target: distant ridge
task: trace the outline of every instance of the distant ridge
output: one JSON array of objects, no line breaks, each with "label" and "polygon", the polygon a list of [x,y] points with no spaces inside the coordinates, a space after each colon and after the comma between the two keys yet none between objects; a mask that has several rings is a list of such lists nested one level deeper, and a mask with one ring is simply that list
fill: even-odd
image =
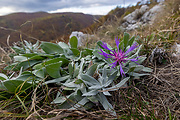
[{"label": "distant ridge", "polygon": [[[65,40],[72,31],[79,31],[89,26],[94,23],[94,19],[97,19],[102,16],[95,16],[87,14],[79,13],[65,12],[67,13],[53,13],[41,12],[29,13],[21,12],[19,13],[13,13],[8,15],[2,16],[0,16],[0,28],[1,26],[0,33],[0,44],[6,44],[6,41],[9,34],[10,36],[10,43],[17,42],[15,41],[20,41],[20,33],[22,34],[22,38],[27,40],[34,41],[31,37],[44,41],[60,41]],[[16,30],[16,32],[11,30]],[[2,28],[6,28],[7,29],[2,29]]]}]

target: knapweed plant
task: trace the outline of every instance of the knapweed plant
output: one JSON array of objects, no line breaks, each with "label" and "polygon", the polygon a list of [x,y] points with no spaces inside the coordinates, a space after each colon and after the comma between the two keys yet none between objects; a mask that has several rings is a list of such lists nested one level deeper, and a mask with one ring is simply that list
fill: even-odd
[{"label": "knapweed plant", "polygon": [[[151,69],[144,66],[140,64],[147,58],[142,56],[139,56],[139,52],[142,46],[136,42],[135,37],[130,38],[129,34],[125,33],[123,38],[121,40],[117,38],[115,40],[117,48],[113,48],[109,45],[103,42],[99,41],[94,49],[86,48],[80,50],[77,46],[78,41],[76,37],[72,37],[69,41],[70,45],[65,44],[67,43],[60,42],[56,44],[54,43],[46,42],[36,43],[35,45],[27,44],[22,48],[16,46],[12,47],[16,52],[16,54],[14,57],[14,63],[9,65],[4,69],[14,71],[13,75],[8,76],[4,74],[0,74],[0,81],[1,79],[0,90],[5,91],[7,95],[0,95],[1,99],[9,99],[6,97],[13,95],[17,98],[22,105],[28,114],[26,106],[23,102],[30,100],[32,94],[36,88],[41,90],[45,86],[53,87],[58,88],[58,92],[52,92],[57,93],[55,98],[51,101],[51,104],[57,104],[60,109],[89,109],[96,105],[101,105],[106,110],[113,115],[116,116],[116,112],[115,112],[113,107],[106,97],[106,96],[111,97],[111,91],[114,91],[120,88],[127,83],[128,80],[133,80],[134,77],[139,78],[140,76],[149,75],[144,72],[151,72]],[[14,76],[14,73],[18,73],[18,76]],[[33,48],[37,48],[34,50]]]},{"label": "knapweed plant", "polygon": [[104,52],[101,48],[100,51],[102,51],[98,53],[102,55],[106,58],[105,59],[111,58],[114,62],[109,65],[112,65],[112,69],[113,68],[119,65],[120,67],[120,71],[122,76],[124,75],[125,77],[125,74],[122,68],[123,67],[123,63],[125,63],[129,61],[137,63],[135,62],[138,61],[138,57],[130,59],[128,59],[128,55],[131,51],[135,50],[138,46],[138,44],[136,42],[125,51],[125,49],[124,48],[120,48],[119,45],[120,43],[118,38],[116,39],[115,39],[117,47],[117,52],[114,48],[114,50],[112,50],[109,48],[108,47],[106,43],[103,43],[103,45],[100,45],[106,50],[108,50],[108,53]]}]

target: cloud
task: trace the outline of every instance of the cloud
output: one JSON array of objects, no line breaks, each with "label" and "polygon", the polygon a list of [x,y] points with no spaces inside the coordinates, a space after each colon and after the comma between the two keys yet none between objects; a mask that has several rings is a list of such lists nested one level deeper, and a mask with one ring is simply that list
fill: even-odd
[{"label": "cloud", "polygon": [[[141,0],[2,0],[0,6],[0,15],[15,12],[27,12],[48,11],[67,11],[72,12],[77,11],[86,13],[90,13],[92,12],[94,14],[104,13],[105,15],[107,12],[107,10],[109,10],[115,6],[124,6],[125,3],[127,5],[136,3]],[[92,10],[93,8],[96,9],[97,12],[95,13],[95,9],[93,12]],[[89,12],[87,11],[88,9],[89,11]],[[98,8],[99,6],[99,10]],[[2,10],[4,11],[1,11]],[[73,11],[70,11],[71,10]]]},{"label": "cloud", "polygon": [[12,8],[8,7],[3,7],[1,8],[0,9],[0,15],[8,14],[9,13],[14,12],[14,10]]},{"label": "cloud", "polygon": [[47,11],[50,13],[67,12],[73,12],[71,11],[76,12],[82,12],[86,14],[99,15],[104,15],[108,13],[108,12],[116,7],[116,5],[112,5],[110,6],[96,6],[92,7],[94,6],[90,7],[74,7],[68,8],[58,9],[54,11]]}]

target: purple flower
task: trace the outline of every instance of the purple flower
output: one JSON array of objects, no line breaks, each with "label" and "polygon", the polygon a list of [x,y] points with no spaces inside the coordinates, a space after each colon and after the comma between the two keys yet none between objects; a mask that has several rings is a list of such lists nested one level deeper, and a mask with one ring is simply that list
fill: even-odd
[{"label": "purple flower", "polygon": [[122,76],[124,75],[125,77],[125,74],[122,68],[123,67],[123,63],[127,63],[125,62],[130,61],[137,63],[135,62],[138,61],[138,57],[137,57],[133,59],[127,59],[128,57],[128,53],[132,51],[138,47],[138,44],[136,42],[126,51],[122,51],[124,50],[119,49],[119,45],[120,43],[118,38],[115,39],[115,40],[117,47],[118,51],[109,49],[106,43],[103,42],[103,44],[101,46],[105,49],[109,51],[109,53],[104,52],[101,48],[100,51],[102,51],[98,53],[102,55],[106,58],[104,59],[106,59],[110,58],[114,60],[114,62],[109,65],[112,65],[112,69],[113,68],[118,65],[120,65],[120,71]]}]

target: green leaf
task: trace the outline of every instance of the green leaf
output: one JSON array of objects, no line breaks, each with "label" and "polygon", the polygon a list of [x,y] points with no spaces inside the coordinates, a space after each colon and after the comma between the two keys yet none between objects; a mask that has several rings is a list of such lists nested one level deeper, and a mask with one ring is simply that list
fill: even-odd
[{"label": "green leaf", "polygon": [[74,105],[75,106],[69,109],[75,109],[83,107],[88,101],[89,103],[89,101],[85,96],[83,99],[78,102],[78,103]]},{"label": "green leaf", "polygon": [[85,61],[83,57],[81,60],[79,73],[80,74],[83,72]]},{"label": "green leaf", "polygon": [[70,78],[70,76],[68,74],[67,76],[61,77],[54,79],[46,81],[45,84],[56,83],[58,83],[66,80]]},{"label": "green leaf", "polygon": [[48,54],[62,53],[63,53],[63,49],[58,45],[54,43],[46,42],[42,42],[42,43],[40,47]]},{"label": "green leaf", "polygon": [[131,76],[138,77],[142,76],[151,75],[147,73],[142,74],[133,72],[130,72],[129,75]]},{"label": "green leaf", "polygon": [[97,94],[99,92],[96,90],[92,90],[88,92],[83,94],[82,96],[93,96]]},{"label": "green leaf", "polygon": [[[4,84],[0,82],[0,90],[6,90],[7,92],[7,89],[4,85]],[[0,93],[0,101],[1,99],[2,95],[1,97],[2,93]],[[6,94],[6,96],[7,96],[7,95]]]},{"label": "green leaf", "polygon": [[130,35],[129,34],[125,32],[124,35],[123,40],[124,44],[124,48],[126,48],[128,45],[128,43]]},{"label": "green leaf", "polygon": [[69,61],[67,59],[63,58],[54,58],[52,59],[51,59],[45,62],[45,66],[46,65],[59,62],[61,61],[62,63],[62,65],[67,64]]},{"label": "green leaf", "polygon": [[122,40],[119,44],[119,49],[124,50],[124,41]]},{"label": "green leaf", "polygon": [[[73,80],[72,82],[64,82],[66,83],[62,84],[68,88],[79,88],[81,86],[79,84],[75,84]],[[64,87],[64,89],[65,89],[65,88]]]},{"label": "green leaf", "polygon": [[[106,69],[108,68],[104,67],[102,72],[102,76],[97,80],[103,85],[105,85],[108,80],[107,72]],[[110,82],[110,81],[109,80],[109,82]],[[112,82],[112,81],[111,80],[111,82]]]},{"label": "green leaf", "polygon": [[25,39],[24,41],[26,45],[29,49],[32,49],[32,44],[27,42]]},{"label": "green leaf", "polygon": [[27,81],[28,83],[32,83],[32,80],[38,80],[35,78],[38,78],[34,76],[30,73],[31,74],[25,74],[18,77],[16,79],[24,81]]},{"label": "green leaf", "polygon": [[78,41],[77,37],[73,36],[74,37],[71,37],[69,41],[71,48],[77,48],[78,42]]},{"label": "green leaf", "polygon": [[[103,47],[102,48],[103,42],[102,41],[98,41],[97,44],[99,47],[105,51],[109,51]],[[106,43],[108,48],[111,49],[113,49],[110,45]]]},{"label": "green leaf", "polygon": [[93,51],[93,55],[97,57],[97,58],[101,60],[102,59],[104,59],[104,57],[97,52],[99,52],[101,51],[96,49]]},{"label": "green leaf", "polygon": [[147,67],[143,67],[142,71],[147,72],[152,72],[153,70],[152,69]]},{"label": "green leaf", "polygon": [[35,65],[34,64],[33,69],[38,70],[43,68],[45,66],[41,64],[43,63],[40,63]]},{"label": "green leaf", "polygon": [[[107,78],[107,73],[106,69],[108,68],[104,67],[102,72],[102,76],[104,79]],[[105,83],[105,81],[102,82]]]},{"label": "green leaf", "polygon": [[105,82],[103,86],[106,87],[108,87],[115,79],[117,75],[118,71],[116,71],[113,73],[108,77],[108,81]]},{"label": "green leaf", "polygon": [[[111,96],[111,94],[107,91],[106,91],[102,93],[106,96]],[[105,90],[105,88],[102,89]]]},{"label": "green leaf", "polygon": [[31,87],[32,85],[29,83],[19,80],[6,80],[8,81],[4,81],[3,83],[5,87],[6,87],[9,92],[18,92],[20,89],[22,91],[27,89]]},{"label": "green leaf", "polygon": [[75,84],[80,84],[84,82],[81,80],[81,79],[77,79],[75,82]]},{"label": "green leaf", "polygon": [[46,58],[40,55],[36,55],[27,60],[44,60]]},{"label": "green leaf", "polygon": [[61,76],[60,73],[60,67],[62,64],[61,60],[60,62],[54,63],[49,64],[45,66],[46,68],[46,70],[49,75],[54,78],[59,78]]},{"label": "green leaf", "polygon": [[18,54],[24,53],[24,49],[17,46],[13,46],[12,49]]},{"label": "green leaf", "polygon": [[[73,87],[69,87],[65,86],[67,87],[63,87],[63,90],[68,91],[73,91],[77,88],[75,86]],[[67,85],[69,85],[68,83]]]},{"label": "green leaf", "polygon": [[45,68],[44,67],[41,69],[32,71],[33,74],[38,77],[43,78],[45,77]]},{"label": "green leaf", "polygon": [[28,58],[38,55],[37,53],[24,53],[26,54],[22,54],[21,56],[28,57]]},{"label": "green leaf", "polygon": [[90,55],[93,55],[93,50],[91,49],[86,48],[86,50],[85,48],[82,52],[81,50],[82,54],[83,57]]},{"label": "green leaf", "polygon": [[138,59],[137,63],[140,64],[143,62],[145,62],[143,61],[147,58],[146,57],[140,56]]},{"label": "green leaf", "polygon": [[8,78],[5,74],[1,73],[0,74],[0,80],[7,80]]},{"label": "green leaf", "polygon": [[14,56],[14,60],[16,61],[20,61],[20,62],[28,60],[27,59],[27,57],[21,56]]},{"label": "green leaf", "polygon": [[61,57],[57,59],[62,62],[62,66],[67,66],[69,62],[70,61],[65,58]]},{"label": "green leaf", "polygon": [[[140,55],[138,55],[141,49],[142,45],[141,45],[137,48],[136,49],[136,53],[128,57],[128,59],[130,59],[138,57]],[[140,56],[138,59],[139,62],[139,58],[140,58],[144,56]],[[136,62],[140,64],[142,63]],[[131,52],[132,52],[132,51],[131,50]]]},{"label": "green leaf", "polygon": [[28,74],[32,75],[32,72],[30,71],[25,71],[20,74],[22,75]]},{"label": "green leaf", "polygon": [[[37,55],[32,56],[27,60],[41,60],[49,58],[51,59],[55,58],[55,55],[45,54],[39,54]],[[23,55],[22,54],[22,56],[23,56]]]},{"label": "green leaf", "polygon": [[116,116],[116,113],[113,107],[108,101],[106,97],[101,93],[100,92],[97,96],[98,99],[106,111],[108,111],[111,115]]},{"label": "green leaf", "polygon": [[70,48],[69,47],[66,43],[62,42],[59,42],[58,44],[61,48],[66,49]]},{"label": "green leaf", "polygon": [[103,45],[103,42],[102,41],[98,41],[97,44],[101,49],[105,49],[100,45]]},{"label": "green leaf", "polygon": [[97,89],[95,90],[103,88],[105,86],[99,85],[94,85],[90,87],[87,88],[92,89]]},{"label": "green leaf", "polygon": [[72,78],[73,76],[74,68],[73,63],[69,63],[68,68],[69,74]]},{"label": "green leaf", "polygon": [[133,72],[134,71],[138,72],[142,70],[144,66],[143,65],[139,65],[135,63],[135,65],[133,62],[129,63],[128,69],[129,67],[129,72]]},{"label": "green leaf", "polygon": [[74,70],[73,78],[77,77],[79,73],[79,68],[78,68]]},{"label": "green leaf", "polygon": [[10,70],[17,71],[21,69],[22,66],[24,71],[26,69],[27,69],[31,67],[40,62],[41,61],[33,60],[27,60],[29,61],[24,61],[19,63],[15,62],[17,63],[13,63],[6,67],[5,66],[5,70]]},{"label": "green leaf", "polygon": [[31,67],[40,62],[41,61],[33,60],[30,60],[22,62],[17,66],[19,70],[22,66],[24,71],[26,69],[27,69]]},{"label": "green leaf", "polygon": [[72,101],[76,101],[75,96],[74,98],[74,93],[71,94],[65,97],[64,96],[58,97],[55,99],[54,99],[52,103],[54,104],[54,103],[59,105],[59,107],[58,105],[59,109],[68,109],[72,107],[72,105],[76,104]]},{"label": "green leaf", "polygon": [[81,74],[80,77],[82,78],[83,82],[91,86],[96,85],[100,85],[100,84],[96,79],[89,75],[85,74]]},{"label": "green leaf", "polygon": [[70,48],[70,49],[76,57],[80,56],[80,51],[76,48]]},{"label": "green leaf", "polygon": [[108,82],[110,80],[115,80],[116,77],[118,72],[116,69],[108,78]]},{"label": "green leaf", "polygon": [[38,49],[39,44],[39,40],[37,40],[37,41],[33,46],[33,48]]},{"label": "green leaf", "polygon": [[41,61],[33,60],[28,60],[30,61],[26,61],[22,62],[17,66],[14,68],[21,69],[19,68],[23,67],[23,70],[28,69],[30,67],[31,67],[40,62]]},{"label": "green leaf", "polygon": [[135,39],[135,36],[134,36],[129,40],[128,45],[130,45],[130,47],[133,43]]},{"label": "green leaf", "polygon": [[98,65],[97,64],[93,64],[87,71],[86,74],[91,75],[89,76],[93,76],[96,70]]},{"label": "green leaf", "polygon": [[130,78],[131,77],[127,77],[122,80],[117,84],[109,88],[105,89],[105,90],[109,91],[113,91],[117,90],[125,84]]},{"label": "green leaf", "polygon": [[4,68],[6,70],[12,70],[13,68],[13,71],[16,65],[17,67],[18,63],[17,62],[15,63],[13,63],[9,65]]},{"label": "green leaf", "polygon": [[81,97],[83,96],[79,93],[76,94],[75,92],[65,97],[58,97],[52,102],[56,103],[60,103],[59,106],[60,109],[66,109],[70,108],[78,102],[82,100],[84,97]]},{"label": "green leaf", "polygon": [[97,100],[96,96],[89,96],[87,97],[91,102],[96,103],[98,103],[98,98]]},{"label": "green leaf", "polygon": [[[60,104],[66,101],[69,97],[70,96],[63,97],[65,96],[60,96],[62,97],[58,97],[52,101],[53,105],[55,103],[56,104]],[[66,100],[66,98],[67,98],[67,99]]]}]

